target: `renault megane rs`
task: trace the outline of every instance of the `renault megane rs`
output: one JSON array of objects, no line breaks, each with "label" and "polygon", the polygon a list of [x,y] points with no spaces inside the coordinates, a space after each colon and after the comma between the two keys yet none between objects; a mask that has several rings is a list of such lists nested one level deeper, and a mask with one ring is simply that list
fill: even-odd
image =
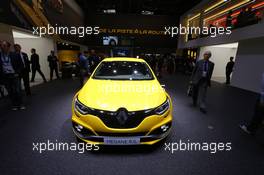
[{"label": "renault megane rs", "polygon": [[73,100],[72,111],[72,127],[74,132],[78,139],[93,144],[116,145],[152,145],[162,140],[169,134],[172,124],[172,104],[171,99],[159,83],[153,72],[144,60],[135,58],[106,58],[100,63],[84,86],[75,96]]}]

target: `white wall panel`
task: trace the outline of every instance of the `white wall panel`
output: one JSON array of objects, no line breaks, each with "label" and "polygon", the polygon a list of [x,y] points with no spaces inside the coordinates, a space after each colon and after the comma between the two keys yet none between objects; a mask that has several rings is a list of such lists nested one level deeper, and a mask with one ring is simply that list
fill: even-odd
[{"label": "white wall panel", "polygon": [[[49,38],[43,38],[45,37],[40,38],[36,38],[32,35],[25,33],[22,32],[23,36],[12,33],[14,34],[14,42],[21,45],[22,49],[22,51],[28,54],[28,55],[30,59],[31,53],[30,51],[32,47],[36,49],[36,53],[39,55],[40,59],[40,61],[41,69],[45,76],[48,81],[49,79],[49,68],[47,60],[47,57],[50,53],[50,51],[55,49],[55,45],[53,39]],[[39,74],[37,72],[36,74],[36,79],[40,79],[41,78]],[[19,30],[14,32],[18,32],[19,34]]]},{"label": "white wall panel", "polygon": [[264,71],[264,38],[257,38],[259,39],[255,39],[242,41],[239,44],[237,56],[235,69],[232,80],[232,85],[240,88],[256,92],[259,92],[260,90],[261,76]]},{"label": "white wall panel", "polygon": [[215,63],[215,66],[212,78],[212,80],[223,83],[224,81],[225,83],[225,70],[227,62],[229,62],[231,56],[232,57],[236,57],[237,48],[237,44],[234,44],[230,45],[223,45],[211,46],[201,47],[200,51],[200,55],[199,57],[200,59],[203,58],[203,55],[205,51],[210,51],[212,52],[212,56],[210,60]]}]

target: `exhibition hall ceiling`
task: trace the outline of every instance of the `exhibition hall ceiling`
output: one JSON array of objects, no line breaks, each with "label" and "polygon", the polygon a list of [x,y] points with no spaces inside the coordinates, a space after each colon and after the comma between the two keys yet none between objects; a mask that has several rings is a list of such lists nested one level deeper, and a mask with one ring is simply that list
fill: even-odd
[{"label": "exhibition hall ceiling", "polygon": [[93,13],[103,13],[126,14],[133,14],[164,15],[179,16],[200,2],[202,1],[200,0],[96,0],[92,1],[82,0],[76,0],[76,1],[83,9],[86,14]]}]

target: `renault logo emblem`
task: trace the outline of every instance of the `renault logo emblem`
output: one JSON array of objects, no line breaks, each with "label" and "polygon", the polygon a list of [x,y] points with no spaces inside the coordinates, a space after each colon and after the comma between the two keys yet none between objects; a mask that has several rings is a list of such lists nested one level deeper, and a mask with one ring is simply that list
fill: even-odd
[{"label": "renault logo emblem", "polygon": [[118,121],[121,125],[124,125],[128,119],[128,117],[127,110],[123,108],[122,108],[120,109],[119,110],[119,111],[116,117]]}]

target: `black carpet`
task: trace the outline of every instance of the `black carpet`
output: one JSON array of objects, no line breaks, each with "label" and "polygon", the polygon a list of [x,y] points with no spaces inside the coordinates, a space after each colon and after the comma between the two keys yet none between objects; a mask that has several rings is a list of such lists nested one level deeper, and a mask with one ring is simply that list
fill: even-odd
[{"label": "black carpet", "polygon": [[219,152],[212,154],[207,151],[177,151],[172,154],[165,150],[164,142],[152,147],[132,147],[104,148],[99,152],[86,152],[83,154],[71,151],[52,151],[40,153],[33,151],[33,142],[47,142],[47,140],[55,142],[74,142],[76,141],[71,129],[71,103],[73,96],[78,89],[78,80],[61,80],[43,84],[33,88],[33,96],[26,99],[27,109],[23,111],[14,112],[10,110],[4,99],[0,100],[0,136],[1,140],[0,147],[0,174],[3,175],[55,174],[69,175],[74,174],[115,174],[113,175],[122,174],[132,175],[139,174],[166,174],[177,175],[200,174],[227,175],[235,174],[262,175],[264,172],[264,162],[263,130],[262,128],[255,137],[244,134],[239,128],[238,125],[251,119],[257,94],[215,83],[212,86],[208,93],[208,114],[202,114],[199,110],[191,106],[191,99],[186,96],[187,83],[188,81],[187,77],[178,75],[179,76],[168,77],[162,80],[173,100],[174,112],[174,118],[173,129],[170,136],[165,141],[166,143],[183,141],[188,142],[232,142],[232,150],[227,152]]}]

